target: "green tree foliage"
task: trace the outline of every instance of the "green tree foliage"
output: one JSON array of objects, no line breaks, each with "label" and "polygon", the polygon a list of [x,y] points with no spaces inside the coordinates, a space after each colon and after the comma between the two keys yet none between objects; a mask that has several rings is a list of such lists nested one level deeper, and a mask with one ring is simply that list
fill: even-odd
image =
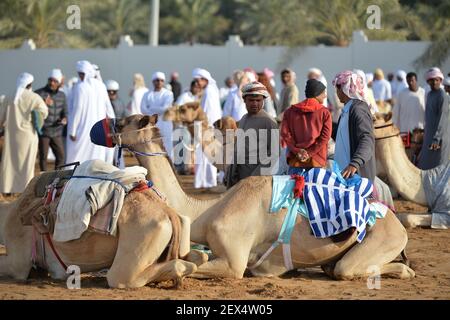
[{"label": "green tree foliage", "polygon": [[213,0],[174,0],[172,9],[170,15],[162,17],[160,23],[160,38],[162,42],[167,43],[204,43],[219,44],[223,42],[230,24],[229,20],[218,14],[220,7],[220,2]]},{"label": "green tree foliage", "polygon": [[66,9],[70,5],[70,1],[66,0],[23,0],[19,1],[11,0],[2,0],[0,7],[0,48],[12,48],[20,46],[23,41],[27,39],[33,39],[38,48],[57,47],[83,47],[87,45],[78,30],[67,32],[66,23],[67,14]]},{"label": "green tree foliage", "polygon": [[[449,56],[450,22],[450,0],[275,0],[161,0],[159,40],[163,44],[198,43],[223,44],[229,34],[239,34],[246,44],[269,45],[283,45],[293,48],[317,44],[340,46],[346,46],[350,43],[353,31],[360,29],[364,31],[370,40],[431,40],[430,49],[416,62],[421,65],[440,64]],[[1,0],[0,4],[0,48],[14,48],[20,46],[23,41],[29,38],[33,39],[39,48],[56,47],[116,47],[121,35],[130,34],[136,44],[147,44],[151,1],[147,0]],[[66,29],[67,5],[76,4],[81,6],[82,30],[70,30]],[[381,29],[368,30],[366,23],[369,16],[366,9],[370,5],[378,5],[381,10]]]}]

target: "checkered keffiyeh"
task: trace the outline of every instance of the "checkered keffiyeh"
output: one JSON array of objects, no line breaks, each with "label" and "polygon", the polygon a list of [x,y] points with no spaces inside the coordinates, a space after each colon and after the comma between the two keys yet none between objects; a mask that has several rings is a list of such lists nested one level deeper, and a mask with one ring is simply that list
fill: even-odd
[{"label": "checkered keffiyeh", "polygon": [[251,82],[243,87],[242,90],[242,97],[244,97],[247,95],[261,95],[265,98],[269,98],[269,94],[266,87],[261,83],[259,82]]}]

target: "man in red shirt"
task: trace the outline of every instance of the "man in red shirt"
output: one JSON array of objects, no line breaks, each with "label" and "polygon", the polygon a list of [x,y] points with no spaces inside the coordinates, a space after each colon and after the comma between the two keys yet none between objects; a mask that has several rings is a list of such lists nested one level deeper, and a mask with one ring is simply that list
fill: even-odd
[{"label": "man in red shirt", "polygon": [[332,133],[332,119],[329,110],[322,105],[327,96],[326,87],[319,80],[311,79],[307,81],[305,92],[306,99],[303,101],[288,108],[285,112],[281,126],[281,141],[282,147],[287,147],[287,160],[289,167],[289,174],[300,173],[304,170],[310,169],[314,167],[326,167],[327,161],[327,145]]}]

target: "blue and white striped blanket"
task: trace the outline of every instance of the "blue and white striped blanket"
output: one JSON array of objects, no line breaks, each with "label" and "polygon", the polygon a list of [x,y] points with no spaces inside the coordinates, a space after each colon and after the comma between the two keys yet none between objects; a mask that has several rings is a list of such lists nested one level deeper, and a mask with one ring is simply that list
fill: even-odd
[{"label": "blue and white striped blanket", "polygon": [[366,232],[366,225],[370,220],[368,197],[372,193],[373,185],[371,181],[365,178],[351,179],[356,182],[351,185],[333,172],[318,168],[315,168],[308,171],[305,175],[304,199],[307,208],[310,224],[314,235],[318,238],[326,238],[340,233],[354,226],[358,232],[357,241],[360,242],[364,239]]}]

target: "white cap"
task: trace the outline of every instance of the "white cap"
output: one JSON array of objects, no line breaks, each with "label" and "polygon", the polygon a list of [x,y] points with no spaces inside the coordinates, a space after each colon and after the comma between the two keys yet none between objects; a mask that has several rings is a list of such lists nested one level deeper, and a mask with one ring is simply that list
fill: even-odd
[{"label": "white cap", "polygon": [[107,90],[116,91],[118,91],[120,87],[119,88],[119,83],[114,80],[107,80],[105,83]]},{"label": "white cap", "polygon": [[49,76],[47,77],[54,79],[58,81],[58,83],[61,83],[63,75],[61,70],[59,69],[53,69],[49,74]]},{"label": "white cap", "polygon": [[443,85],[446,86],[450,86],[450,77],[446,77],[443,82]]},{"label": "white cap", "polygon": [[152,75],[152,81],[157,80],[155,79],[159,79],[165,81],[166,79],[165,74],[162,72],[158,72],[160,71],[156,72]]}]

